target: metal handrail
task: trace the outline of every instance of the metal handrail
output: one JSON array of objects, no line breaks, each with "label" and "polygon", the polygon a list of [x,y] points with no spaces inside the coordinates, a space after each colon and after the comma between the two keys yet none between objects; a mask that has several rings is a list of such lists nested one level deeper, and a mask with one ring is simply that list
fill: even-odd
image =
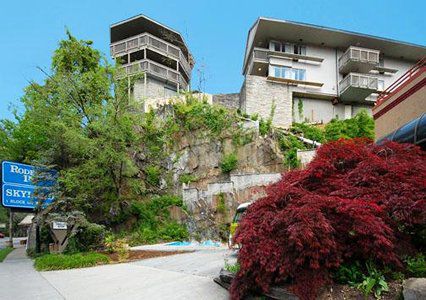
[{"label": "metal handrail", "polygon": [[354,87],[365,88],[375,90],[379,89],[378,88],[378,79],[376,76],[365,74],[359,73],[355,73],[351,72],[342,79],[339,83],[340,94],[342,94],[346,89],[347,88],[351,86]]},{"label": "metal handrail", "polygon": [[387,88],[378,95],[378,99],[376,102],[376,107],[380,105],[390,97],[398,92],[408,81],[414,77],[416,77],[422,73],[426,71],[426,57],[424,57],[420,60],[400,77]]}]

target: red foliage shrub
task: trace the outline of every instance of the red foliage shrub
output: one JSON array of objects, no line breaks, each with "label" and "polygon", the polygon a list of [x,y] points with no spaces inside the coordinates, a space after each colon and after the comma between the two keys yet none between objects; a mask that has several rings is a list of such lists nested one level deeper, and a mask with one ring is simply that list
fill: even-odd
[{"label": "red foliage shrub", "polygon": [[267,291],[271,285],[291,281],[291,289],[302,299],[314,299],[320,287],[330,281],[329,272],[337,268],[344,261],[374,259],[378,264],[400,266],[400,260],[397,249],[400,238],[409,241],[409,234],[419,226],[426,226],[426,154],[416,147],[408,144],[388,143],[380,147],[362,139],[333,141],[320,147],[315,158],[306,170],[293,171],[285,174],[280,182],[269,187],[267,195],[250,206],[237,231],[235,240],[242,245],[238,257],[241,268],[231,286],[231,299],[241,299],[250,291]]}]

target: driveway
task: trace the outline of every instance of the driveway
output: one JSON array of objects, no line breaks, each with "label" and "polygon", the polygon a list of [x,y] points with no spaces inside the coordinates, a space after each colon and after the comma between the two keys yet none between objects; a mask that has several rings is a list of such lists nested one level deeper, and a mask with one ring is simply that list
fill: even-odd
[{"label": "driveway", "polygon": [[[26,239],[26,237],[16,237],[18,238],[13,238],[13,241],[14,247],[19,247],[20,245],[20,241]],[[9,240],[9,238],[7,237],[3,238],[0,238],[0,249],[5,248],[6,246],[6,244]]]},{"label": "driveway", "polygon": [[[12,294],[14,299],[161,299],[228,299],[228,292],[212,281],[213,277],[217,275],[224,262],[231,254],[228,250],[220,248],[218,249],[204,249],[193,252],[126,263],[100,266],[89,268],[58,271],[36,272],[31,266],[31,262],[28,258],[25,264],[15,264],[16,268],[22,271],[14,270],[10,262],[7,270],[3,270],[0,264],[0,299],[10,299]],[[35,281],[40,284],[39,288],[31,288],[29,281]],[[33,278],[17,278],[24,272]],[[11,288],[6,282],[12,278],[14,283]],[[14,277],[8,277],[8,274],[16,273]],[[13,291],[5,292],[6,291],[13,288]]]}]

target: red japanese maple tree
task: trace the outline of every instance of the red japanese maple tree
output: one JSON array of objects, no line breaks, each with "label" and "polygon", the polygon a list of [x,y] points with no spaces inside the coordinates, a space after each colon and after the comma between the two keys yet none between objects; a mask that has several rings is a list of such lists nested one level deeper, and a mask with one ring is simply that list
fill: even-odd
[{"label": "red japanese maple tree", "polygon": [[412,236],[426,225],[426,153],[415,146],[407,144],[387,143],[381,146],[373,144],[366,139],[338,140],[327,144],[319,148],[315,158],[305,170],[297,170],[284,174],[281,181],[269,187],[266,197],[257,201],[249,207],[237,231],[235,240],[242,245],[238,257],[240,268],[231,286],[231,299],[242,299],[249,291],[267,291],[272,285],[290,282],[290,288],[302,299],[314,299],[321,287],[330,282],[330,272],[338,268],[340,264],[354,260],[374,260],[377,264],[399,267],[401,255],[413,248]]}]

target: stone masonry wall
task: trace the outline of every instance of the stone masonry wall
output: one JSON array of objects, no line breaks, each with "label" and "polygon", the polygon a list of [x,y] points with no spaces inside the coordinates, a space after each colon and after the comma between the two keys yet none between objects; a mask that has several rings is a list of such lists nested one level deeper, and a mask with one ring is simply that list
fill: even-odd
[{"label": "stone masonry wall", "polygon": [[238,93],[231,93],[229,94],[219,94],[213,95],[213,103],[215,104],[219,104],[230,109],[237,109],[239,108],[240,94]]},{"label": "stone masonry wall", "polygon": [[273,123],[276,127],[289,128],[292,123],[292,88],[288,85],[267,81],[265,77],[247,75],[245,81],[242,91],[244,94],[241,98],[243,102],[241,106],[244,112],[251,115],[256,113],[260,116],[265,119],[269,118],[273,104],[275,104],[275,110],[273,119]]}]

